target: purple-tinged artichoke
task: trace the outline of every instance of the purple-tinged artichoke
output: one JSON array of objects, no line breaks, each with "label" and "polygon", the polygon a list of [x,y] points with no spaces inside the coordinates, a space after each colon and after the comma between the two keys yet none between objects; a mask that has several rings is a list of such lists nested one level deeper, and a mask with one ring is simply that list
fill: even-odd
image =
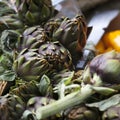
[{"label": "purple-tinged artichoke", "polygon": [[97,110],[95,109],[90,108],[85,106],[86,105],[78,105],[80,106],[76,106],[71,109],[67,110],[66,113],[66,120],[98,120],[99,116],[99,114]]},{"label": "purple-tinged artichoke", "polygon": [[19,77],[25,80],[39,80],[41,76],[45,74],[46,75],[51,76],[55,71],[57,72],[64,69],[71,69],[73,67],[72,62],[71,55],[67,49],[65,49],[58,41],[56,42],[49,42],[42,45],[37,49],[25,49],[20,52],[17,57],[14,63],[13,67],[15,71]]},{"label": "purple-tinged artichoke", "polygon": [[26,48],[31,49],[35,49],[39,48],[39,46],[49,40],[48,39],[48,38],[46,34],[44,29],[40,26],[35,26],[27,28],[23,33],[21,37],[20,35],[18,50],[19,48],[19,52],[20,51]]},{"label": "purple-tinged artichoke", "polygon": [[119,85],[120,81],[120,53],[119,53],[115,51],[110,51],[110,52],[102,54],[99,55],[94,58],[90,63],[90,71],[92,75],[95,73],[100,76],[101,80],[108,83],[114,84],[118,83]]},{"label": "purple-tinged artichoke", "polygon": [[19,120],[22,115],[24,111],[26,106],[24,102],[23,102],[19,96],[8,94],[7,94],[3,96],[0,96],[0,120]]},{"label": "purple-tinged artichoke", "polygon": [[104,112],[102,116],[102,120],[120,120],[120,104],[118,104],[109,108],[105,111]]},{"label": "purple-tinged artichoke", "polygon": [[34,80],[40,80],[40,77],[45,74],[48,75],[49,75],[53,72],[52,69],[52,65],[50,65],[46,59],[40,57],[42,56],[40,54],[36,52],[36,49],[25,49],[21,51],[18,55],[15,61],[14,60],[13,68],[15,71],[18,77],[23,78],[21,79],[29,81]]},{"label": "purple-tinged artichoke", "polygon": [[71,53],[73,57],[73,59],[75,58],[78,53],[79,55],[86,43],[87,33],[87,27],[84,17],[80,15],[78,15],[74,17],[75,18],[70,19],[66,17],[64,19],[61,23],[57,30],[53,33],[53,39],[56,40],[60,41],[60,43],[62,43]]}]

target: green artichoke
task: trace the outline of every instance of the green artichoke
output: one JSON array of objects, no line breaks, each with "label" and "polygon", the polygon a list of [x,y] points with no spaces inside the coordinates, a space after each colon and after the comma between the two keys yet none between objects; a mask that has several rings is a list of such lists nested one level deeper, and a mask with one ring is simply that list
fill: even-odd
[{"label": "green artichoke", "polygon": [[40,54],[36,52],[36,49],[25,49],[21,51],[14,62],[13,67],[13,68],[15,71],[18,77],[23,78],[21,79],[29,81],[34,80],[39,80],[40,78],[43,74],[49,75],[53,72],[52,69],[52,65],[50,65],[46,59],[41,58]]},{"label": "green artichoke", "polygon": [[45,74],[49,76],[51,76],[55,71],[59,71],[63,69],[71,69],[72,65],[72,62],[71,55],[67,49],[65,49],[58,41],[56,42],[49,42],[42,45],[37,49],[25,49],[22,51],[20,53],[14,62],[14,63],[13,67],[19,77],[25,80],[39,80],[41,76]]},{"label": "green artichoke", "polygon": [[103,82],[105,82],[113,84],[120,83],[120,53],[119,53],[115,51],[110,51],[110,52],[102,54],[99,55],[94,58],[90,63],[90,71],[92,75],[96,73],[97,74],[98,74]]},{"label": "green artichoke", "polygon": [[31,26],[44,23],[45,22],[53,16],[54,16],[55,10],[52,5],[52,4],[51,0],[16,0],[15,2],[15,6],[16,6],[19,17],[24,23],[30,26]]},{"label": "green artichoke", "polygon": [[26,104],[28,100],[32,97],[40,95],[40,93],[38,89],[37,82],[33,81],[27,82],[23,82],[23,80],[19,81],[21,80],[16,80],[16,84],[12,89],[11,87],[10,94],[12,94],[18,96],[19,96]]},{"label": "green artichoke", "polygon": [[20,99],[21,98],[15,95],[7,94],[4,96],[0,96],[0,120],[19,120],[22,115],[24,111],[26,106],[24,102]]},{"label": "green artichoke", "polygon": [[19,52],[20,51],[25,48],[33,49],[37,49],[39,46],[49,40],[48,39],[48,38],[44,29],[40,26],[35,26],[28,28],[24,31],[22,36],[20,36],[18,50],[19,48]]},{"label": "green artichoke", "polygon": [[0,17],[0,31],[2,31],[8,29],[12,29],[16,30],[23,29],[24,28],[24,24],[21,22],[16,14],[10,14],[8,15],[7,15]]},{"label": "green artichoke", "polygon": [[109,108],[104,112],[102,116],[102,120],[120,120],[120,104],[118,104]]},{"label": "green artichoke", "polygon": [[78,15],[76,16],[75,17],[71,19],[67,18],[64,18],[64,19],[58,28],[53,34],[53,39],[56,40],[60,41],[71,53],[74,59],[77,56],[74,56],[78,53],[79,55],[80,53],[81,52],[83,47],[85,46],[87,34],[87,25],[86,25],[84,17],[80,15]]}]

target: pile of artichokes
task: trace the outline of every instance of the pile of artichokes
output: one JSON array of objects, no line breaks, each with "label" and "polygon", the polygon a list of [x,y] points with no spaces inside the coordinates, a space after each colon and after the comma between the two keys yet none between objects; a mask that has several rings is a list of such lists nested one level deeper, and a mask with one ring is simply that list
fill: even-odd
[{"label": "pile of artichokes", "polygon": [[73,18],[69,18],[65,16],[56,17],[58,12],[52,4],[51,0],[14,0],[14,3],[9,0],[1,0],[0,3],[0,120],[120,120],[120,93],[120,53],[113,51],[97,56],[87,64],[84,70],[77,70],[76,67],[77,62],[82,58],[83,49],[86,43],[87,35],[87,25],[84,16],[78,13]]}]

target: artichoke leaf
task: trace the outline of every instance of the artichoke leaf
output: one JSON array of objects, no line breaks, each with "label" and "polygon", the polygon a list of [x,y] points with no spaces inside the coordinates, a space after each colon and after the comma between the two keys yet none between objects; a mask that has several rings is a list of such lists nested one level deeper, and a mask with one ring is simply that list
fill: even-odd
[{"label": "artichoke leaf", "polygon": [[5,73],[0,74],[0,80],[9,81],[14,81],[16,77],[16,76],[15,72],[11,70],[8,70],[4,72]]},{"label": "artichoke leaf", "polygon": [[111,97],[107,99],[103,100],[99,102],[92,103],[88,104],[85,104],[89,107],[95,107],[99,109],[100,111],[104,111],[111,107],[120,103],[120,99],[118,98],[120,98],[120,94],[116,94]]},{"label": "artichoke leaf", "polygon": [[109,95],[117,92],[117,90],[111,88],[105,87],[98,87],[92,86],[92,89],[96,91],[94,92],[104,95]]}]

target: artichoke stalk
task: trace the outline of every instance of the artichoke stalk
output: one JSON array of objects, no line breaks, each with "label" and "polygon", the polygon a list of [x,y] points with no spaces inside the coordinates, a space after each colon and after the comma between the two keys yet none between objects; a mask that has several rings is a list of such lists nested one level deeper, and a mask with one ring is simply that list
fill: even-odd
[{"label": "artichoke stalk", "polygon": [[101,54],[95,57],[90,63],[90,71],[92,75],[95,73],[101,77],[102,81],[103,81],[110,84],[116,84],[118,83],[119,85],[120,81],[120,53],[117,52],[113,50],[113,51],[108,52],[108,53]]},{"label": "artichoke stalk", "polygon": [[53,103],[50,104],[37,109],[36,113],[35,113],[38,120],[43,119],[55,114],[67,109],[69,109],[69,108],[84,102],[84,100],[85,100],[95,93],[95,89],[94,91],[93,88],[95,86],[101,86],[100,78],[99,77],[95,79],[95,84],[93,85],[90,85],[88,84],[82,87],[79,91],[71,93],[67,95],[61,99],[58,100]]}]

